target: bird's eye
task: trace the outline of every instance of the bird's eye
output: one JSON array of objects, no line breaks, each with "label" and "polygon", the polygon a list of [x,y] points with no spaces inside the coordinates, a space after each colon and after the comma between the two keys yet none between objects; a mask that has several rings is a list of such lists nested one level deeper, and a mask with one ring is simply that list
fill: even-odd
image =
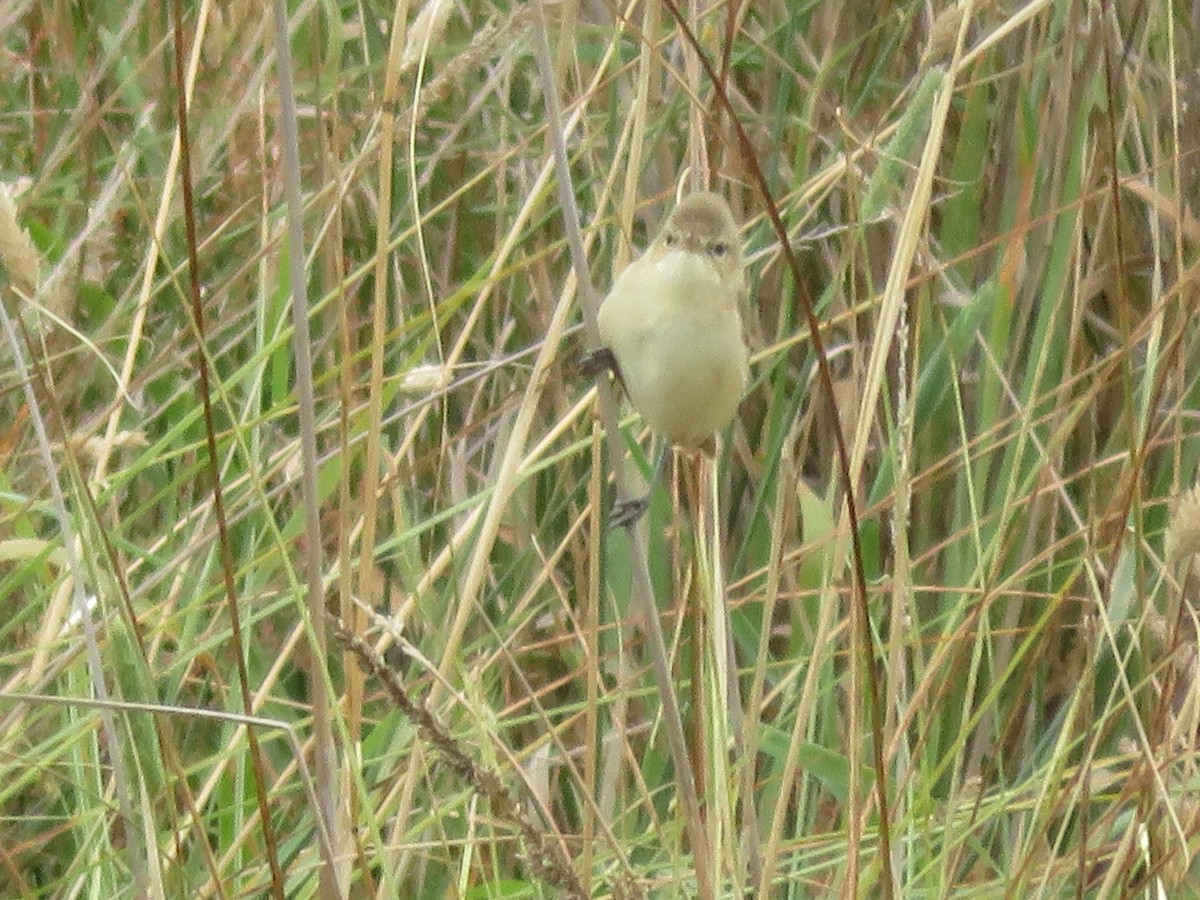
[{"label": "bird's eye", "polygon": [[728,244],[719,241],[714,243],[710,246],[710,251],[713,256],[717,258],[723,257],[729,250]]}]

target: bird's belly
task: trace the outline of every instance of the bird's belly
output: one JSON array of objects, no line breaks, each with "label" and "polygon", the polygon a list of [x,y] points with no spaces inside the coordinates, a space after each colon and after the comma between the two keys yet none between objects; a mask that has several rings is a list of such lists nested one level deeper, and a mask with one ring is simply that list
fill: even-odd
[{"label": "bird's belly", "polygon": [[654,323],[641,333],[636,353],[640,364],[623,368],[631,400],[651,429],[679,444],[695,445],[726,426],[735,413],[743,395],[746,376],[746,352],[741,339],[741,326],[736,314],[724,310],[720,316],[675,313],[666,320]]}]

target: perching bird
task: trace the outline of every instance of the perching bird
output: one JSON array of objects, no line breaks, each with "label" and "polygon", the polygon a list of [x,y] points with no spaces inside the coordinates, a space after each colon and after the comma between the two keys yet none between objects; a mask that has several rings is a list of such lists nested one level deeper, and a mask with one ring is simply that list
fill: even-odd
[{"label": "perching bird", "polygon": [[[697,192],[682,198],[647,251],[620,274],[600,308],[598,322],[604,349],[600,353],[615,370],[632,403],[650,429],[681,448],[696,449],[731,422],[749,383],[748,356],[738,304],[745,289],[742,253],[737,226],[725,200],[715,193]],[[614,511],[613,524],[624,525],[636,520],[646,507],[649,494]]]}]

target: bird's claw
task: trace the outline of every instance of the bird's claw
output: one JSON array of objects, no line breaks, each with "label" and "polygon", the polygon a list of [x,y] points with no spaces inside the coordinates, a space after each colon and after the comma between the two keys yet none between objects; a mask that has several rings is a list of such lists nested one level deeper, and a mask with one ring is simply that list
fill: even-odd
[{"label": "bird's claw", "polygon": [[618,372],[618,366],[614,355],[609,348],[603,347],[584,354],[579,363],[579,370],[584,376],[593,377],[605,372]]},{"label": "bird's claw", "polygon": [[649,505],[650,494],[634,498],[614,501],[610,516],[610,527],[616,528],[631,527],[646,513]]}]

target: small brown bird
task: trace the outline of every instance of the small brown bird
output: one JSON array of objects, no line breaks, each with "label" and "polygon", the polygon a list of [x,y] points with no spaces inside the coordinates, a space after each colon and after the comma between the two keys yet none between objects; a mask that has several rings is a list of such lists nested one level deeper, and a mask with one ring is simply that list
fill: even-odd
[{"label": "small brown bird", "polygon": [[[748,355],[738,303],[745,289],[744,266],[737,226],[725,200],[715,193],[697,192],[682,198],[647,251],[620,274],[600,308],[598,322],[604,347],[635,408],[653,431],[682,448],[696,449],[731,422],[746,391],[749,378]],[[645,508],[648,496],[614,511],[613,524],[630,524]]]}]

